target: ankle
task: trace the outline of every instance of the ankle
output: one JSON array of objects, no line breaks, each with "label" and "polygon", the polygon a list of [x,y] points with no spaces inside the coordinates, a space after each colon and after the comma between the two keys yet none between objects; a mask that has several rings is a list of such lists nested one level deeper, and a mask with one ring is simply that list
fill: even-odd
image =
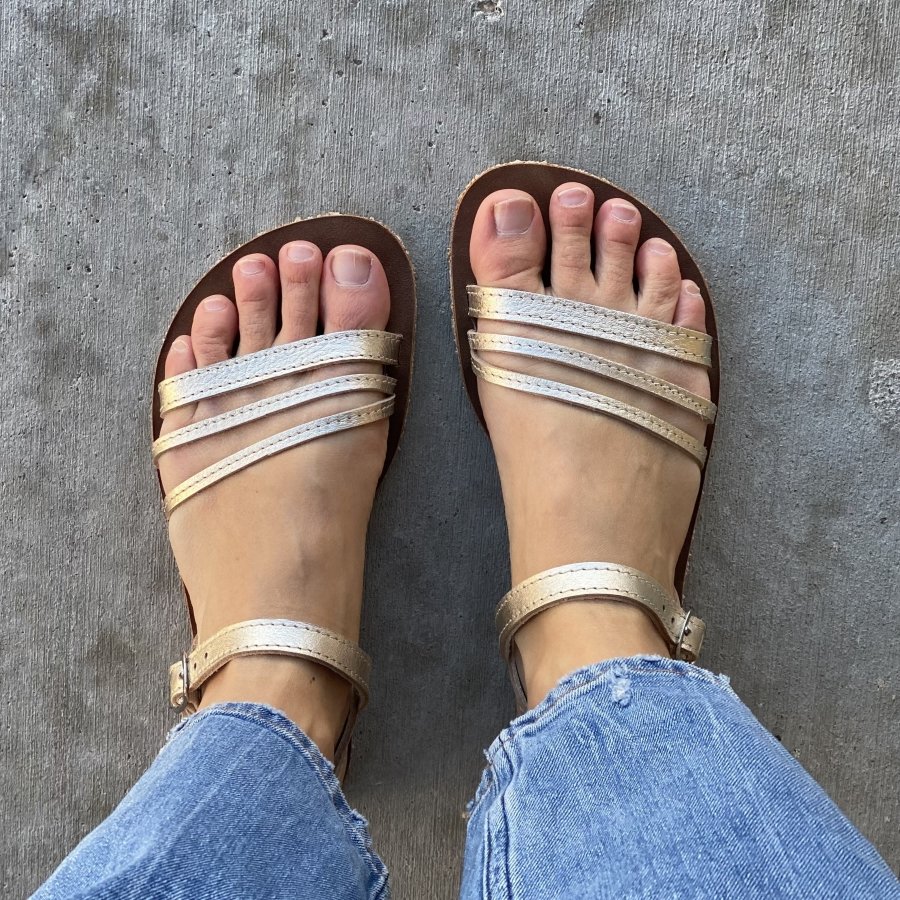
[{"label": "ankle", "polygon": [[272,655],[238,657],[231,660],[204,685],[200,709],[226,702],[241,702],[263,704],[277,709],[290,719],[315,743],[326,758],[333,761],[335,748],[349,712],[352,689],[345,679],[319,664],[300,658]]},{"label": "ankle", "polygon": [[570,601],[547,609],[523,625],[514,636],[530,709],[538,705],[561,679],[580,668],[612,658],[637,655],[670,655],[666,643],[647,614],[635,606],[618,601]]}]

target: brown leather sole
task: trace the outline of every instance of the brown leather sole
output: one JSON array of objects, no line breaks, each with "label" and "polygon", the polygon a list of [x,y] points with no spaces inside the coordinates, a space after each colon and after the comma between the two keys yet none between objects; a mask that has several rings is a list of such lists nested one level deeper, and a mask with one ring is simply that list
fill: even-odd
[{"label": "brown leather sole", "polygon": [[[683,278],[693,279],[700,288],[706,307],[706,330],[713,337],[712,363],[709,373],[711,385],[711,399],[718,404],[719,386],[719,359],[715,315],[708,287],[698,266],[676,233],[649,207],[634,196],[603,179],[577,169],[541,162],[513,162],[490,168],[471,181],[459,198],[452,226],[450,248],[450,274],[455,340],[466,390],[483,428],[485,423],[478,392],[477,379],[472,370],[467,332],[475,326],[468,314],[467,285],[476,283],[470,260],[469,247],[475,215],[482,202],[495,191],[510,188],[526,191],[535,199],[545,220],[548,241],[547,262],[549,267],[551,240],[548,211],[552,192],[562,184],[571,181],[583,184],[593,190],[596,210],[610,198],[625,198],[641,211],[642,221],[640,243],[656,236],[665,239],[676,249]],[[676,569],[675,586],[681,595],[688,564],[691,543],[705,479],[704,469],[690,529]],[[712,424],[708,429],[705,444],[709,452],[712,444],[714,429]],[[545,283],[549,282],[549,271],[545,271]]]}]

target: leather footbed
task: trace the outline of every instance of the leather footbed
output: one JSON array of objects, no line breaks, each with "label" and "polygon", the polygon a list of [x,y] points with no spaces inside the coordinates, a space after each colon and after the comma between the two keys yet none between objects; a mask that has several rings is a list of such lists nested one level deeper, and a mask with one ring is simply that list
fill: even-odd
[{"label": "leather footbed", "polygon": [[[397,379],[394,412],[390,417],[386,456],[382,476],[387,470],[399,445],[408,406],[415,336],[416,308],[415,278],[413,266],[400,239],[378,221],[358,216],[341,214],[325,214],[312,218],[298,220],[263,233],[245,243],[224,257],[202,277],[179,307],[163,340],[155,370],[152,409],[152,434],[154,441],[159,435],[162,422],[159,412],[158,386],[164,378],[164,364],[169,348],[177,337],[190,334],[194,312],[204,298],[213,294],[222,294],[234,300],[232,269],[239,258],[251,253],[266,253],[277,265],[279,249],[286,243],[301,240],[317,244],[324,257],[334,248],[342,244],[355,244],[366,248],[378,257],[386,273],[391,299],[390,318],[384,330],[402,335],[397,365],[389,368],[388,373]],[[196,632],[191,604],[187,597],[192,631]]]},{"label": "leather footbed", "polygon": [[[528,192],[538,204],[546,225],[548,252],[543,282],[549,283],[549,262],[552,243],[548,211],[553,190],[569,181],[583,184],[593,190],[596,210],[609,198],[623,198],[634,204],[641,212],[642,221],[640,242],[656,237],[666,239],[676,250],[683,278],[693,279],[700,288],[706,306],[706,330],[713,339],[710,375],[712,402],[719,403],[719,359],[715,316],[708,287],[699,268],[676,233],[646,204],[606,180],[577,169],[541,162],[513,162],[488,169],[468,184],[459,199],[452,226],[450,248],[450,272],[455,342],[468,395],[483,427],[485,423],[478,393],[478,381],[472,369],[467,333],[475,325],[468,313],[467,285],[476,283],[470,260],[469,247],[475,215],[482,202],[495,191],[512,188]],[[699,492],[687,538],[676,569],[675,586],[681,595],[706,472],[704,468]],[[715,425],[709,425],[704,446],[710,451]]]}]

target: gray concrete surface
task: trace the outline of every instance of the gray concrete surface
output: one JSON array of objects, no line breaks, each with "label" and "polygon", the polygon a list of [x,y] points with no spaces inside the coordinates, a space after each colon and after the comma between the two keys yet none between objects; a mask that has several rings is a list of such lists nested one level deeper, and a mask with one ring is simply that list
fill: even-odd
[{"label": "gray concrete surface", "polygon": [[164,669],[182,648],[186,627],[148,455],[147,412],[156,347],[181,295],[221,253],[260,230],[298,216],[336,208],[378,217],[400,232],[418,264],[421,320],[413,406],[404,445],[379,498],[372,533],[363,642],[377,657],[373,702],[361,723],[349,793],[370,821],[400,897],[451,898],[460,868],[464,804],[480,772],[481,752],[512,711],[491,628],[492,607],[508,580],[501,502],[489,449],[464,398],[451,344],[445,254],[452,204],[470,177],[491,163],[540,157],[597,171],[643,197],[678,229],[703,265],[718,301],[725,370],[722,416],[688,595],[708,623],[707,666],[731,673],[736,689],[896,868],[900,866],[898,685],[900,373],[898,310],[898,9],[892,2],[690,0],[686,3],[364,2],[14,2],[0,5],[0,187],[5,223],[0,261],[2,584],[0,894],[15,898],[34,888],[83,834],[109,812],[154,756],[172,719],[164,704]]}]

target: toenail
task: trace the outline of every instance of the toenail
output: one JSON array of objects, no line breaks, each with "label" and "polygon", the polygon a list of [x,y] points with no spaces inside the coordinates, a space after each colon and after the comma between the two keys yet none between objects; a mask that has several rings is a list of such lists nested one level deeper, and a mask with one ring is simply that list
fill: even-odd
[{"label": "toenail", "polygon": [[186,353],[189,349],[189,342],[184,336],[176,338],[172,345],[172,350],[179,353]]},{"label": "toenail", "polygon": [[624,223],[632,223],[638,218],[638,210],[634,207],[628,204],[614,204],[611,209],[611,214],[614,219]]},{"label": "toenail", "polygon": [[673,252],[673,248],[667,243],[661,240],[651,240],[648,244],[648,251],[657,255],[667,255]]},{"label": "toenail", "polygon": [[292,244],[288,246],[286,254],[289,260],[295,262],[306,262],[312,260],[315,255],[315,251],[307,245],[301,244]]},{"label": "toenail", "polygon": [[262,261],[257,259],[244,259],[239,262],[238,266],[241,274],[249,276],[261,274],[266,269]]},{"label": "toenail", "polygon": [[588,197],[588,190],[581,188],[572,188],[559,192],[558,198],[561,205],[565,207],[576,207],[584,205],[587,201]]},{"label": "toenail", "polygon": [[499,235],[518,235],[526,233],[529,229],[534,217],[534,203],[529,199],[517,198],[499,202],[493,208],[496,230]]},{"label": "toenail", "polygon": [[226,308],[228,301],[220,297],[210,297],[203,301],[204,308],[210,311],[220,311]]},{"label": "toenail", "polygon": [[332,272],[336,282],[341,285],[354,286],[360,286],[367,283],[370,276],[372,265],[371,257],[367,254],[359,251],[349,249],[339,251],[334,254],[331,262]]},{"label": "toenail", "polygon": [[685,285],[685,292],[690,295],[697,296],[701,296],[701,292],[698,286],[693,282],[687,282]]}]

